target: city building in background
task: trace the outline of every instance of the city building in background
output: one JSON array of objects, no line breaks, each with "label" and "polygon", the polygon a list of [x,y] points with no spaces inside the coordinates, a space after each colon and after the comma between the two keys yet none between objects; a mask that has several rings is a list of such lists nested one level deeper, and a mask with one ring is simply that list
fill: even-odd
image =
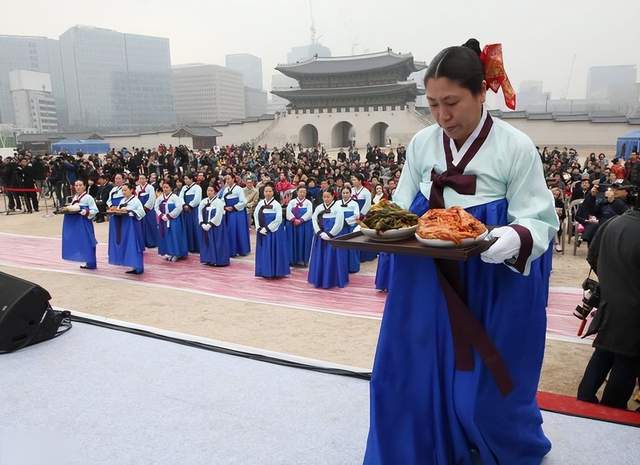
[{"label": "city building in background", "polygon": [[74,26],[60,35],[60,46],[63,68],[65,93],[67,101],[68,125],[71,129],[125,130],[138,129],[150,129],[175,124],[175,114],[172,97],[169,40],[164,38],[122,33],[108,29],[80,26]]},{"label": "city building in background", "polygon": [[242,75],[244,86],[252,88],[262,90],[263,86],[262,59],[258,57],[247,53],[241,53],[237,54],[230,54],[225,56],[225,66],[230,69],[241,73]]},{"label": "city building in background", "polygon": [[16,70],[26,70],[50,74],[52,94],[56,102],[58,121],[62,127],[66,125],[66,105],[64,83],[59,45],[59,41],[43,37],[0,35],[0,123],[15,125],[16,123],[10,87],[10,72]]},{"label": "city building in background", "polygon": [[267,113],[268,107],[268,103],[267,92],[262,90],[245,86],[244,88],[245,94],[245,117],[256,117]]},{"label": "city building in background", "polygon": [[324,46],[318,42],[315,41],[307,45],[294,47],[287,53],[287,64],[291,64],[308,60],[316,56],[323,58],[332,56],[331,51],[328,47]]},{"label": "city building in background", "polygon": [[194,64],[177,65],[172,67],[172,79],[176,114],[179,123],[211,123],[245,118],[246,114],[245,101],[245,89],[241,73],[219,65],[196,63]]},{"label": "city building in background", "polygon": [[543,81],[534,80],[522,81],[517,93],[517,110],[522,110],[532,112],[545,112],[549,111],[550,92],[543,92]]},{"label": "city building in background", "polygon": [[606,102],[611,105],[611,110],[626,115],[636,110],[638,103],[637,69],[635,65],[619,65],[615,66],[594,66],[589,69],[587,79],[587,91],[586,96],[587,100],[598,102]]},{"label": "city building in background", "polygon": [[26,70],[11,70],[10,75],[10,91],[13,103],[15,126],[23,132],[32,132],[36,133],[57,132],[59,129],[55,98],[52,91],[51,79],[49,74]]}]

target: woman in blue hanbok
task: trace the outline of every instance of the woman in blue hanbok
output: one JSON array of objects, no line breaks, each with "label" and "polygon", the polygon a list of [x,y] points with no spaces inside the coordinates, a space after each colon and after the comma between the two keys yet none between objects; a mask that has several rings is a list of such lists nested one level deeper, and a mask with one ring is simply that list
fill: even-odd
[{"label": "woman in blue hanbok", "polygon": [[113,226],[114,234],[110,231],[108,245],[108,264],[132,267],[125,273],[134,274],[142,274],[144,270],[143,255],[144,251],[143,224],[145,213],[143,205],[134,194],[134,187],[124,183],[121,187],[123,196],[117,207],[112,207],[109,211],[116,213],[111,216],[110,222]]},{"label": "woman in blue hanbok", "polygon": [[375,289],[382,291],[388,291],[389,287],[390,278],[392,273],[391,269],[393,260],[393,255],[385,252],[378,253],[378,259],[376,271],[375,282]]},{"label": "woman in blue hanbok", "polygon": [[214,185],[210,185],[207,189],[207,196],[201,202],[198,209],[198,215],[201,232],[200,245],[200,259],[201,263],[212,266],[228,266],[230,263],[230,257],[229,246],[224,219],[225,212],[224,207],[224,203],[221,199],[217,197]]},{"label": "woman in blue hanbok", "polygon": [[[352,186],[352,199],[357,202],[358,206],[359,206],[360,216],[363,217],[367,214],[372,205],[372,197],[371,193],[367,188],[363,186],[364,176],[359,173],[351,177]],[[377,255],[375,252],[363,251],[359,252],[361,262],[371,261],[375,259]]]},{"label": "woman in blue hanbok", "polygon": [[[351,233],[357,227],[357,223],[360,213],[358,203],[352,199],[352,192],[350,188],[346,186],[342,188],[340,208],[342,208],[344,219],[344,226],[338,235],[345,235]],[[349,273],[356,273],[360,271],[360,255],[358,251],[354,249],[348,249],[347,252]]]},{"label": "woman in blue hanbok", "polygon": [[[116,173],[114,177],[114,186],[111,190],[109,194],[108,198],[106,202],[107,206],[107,209],[114,207],[117,207],[122,200],[123,196],[122,187],[124,183],[124,175],[120,173]],[[106,217],[109,218],[109,235],[115,234],[115,222],[111,221],[112,217],[108,216]]]},{"label": "woman in blue hanbok", "polygon": [[157,217],[154,210],[156,197],[156,193],[152,184],[147,182],[147,177],[144,175],[140,175],[138,179],[138,183],[136,187],[136,194],[143,206],[145,213],[142,225],[143,227],[143,232],[144,244],[146,248],[153,248],[157,247],[158,241],[158,230]]},{"label": "woman in blue hanbok", "polygon": [[162,189],[163,193],[156,199],[155,210],[158,219],[159,235],[158,253],[167,260],[175,261],[188,255],[187,237],[185,233],[181,215],[183,211],[183,203],[181,198],[172,192],[172,188],[168,181],[162,182]]},{"label": "woman in blue hanbok", "polygon": [[98,212],[97,206],[93,197],[86,192],[86,184],[84,180],[80,179],[74,182],[75,194],[70,205],[65,208],[65,213],[62,230],[62,259],[67,260],[85,263],[81,268],[86,269],[96,269],[96,240],[92,220]]},{"label": "woman in blue hanbok", "polygon": [[311,246],[314,234],[311,219],[313,212],[313,206],[310,200],[306,199],[307,191],[306,187],[299,187],[296,192],[296,197],[288,203],[286,213],[286,218],[288,222],[286,229],[287,239],[290,249],[290,264],[293,266],[299,265],[304,267],[308,265],[311,253]]},{"label": "woman in blue hanbok", "polygon": [[254,211],[254,222],[256,226],[257,237],[256,242],[255,275],[268,278],[284,277],[290,275],[289,254],[289,247],[283,221],[282,206],[274,198],[275,189],[272,183],[266,183],[263,189],[264,198],[259,201]]},{"label": "woman in blue hanbok", "polygon": [[199,240],[200,230],[198,218],[198,208],[202,198],[202,188],[195,182],[194,175],[187,173],[184,177],[184,184],[180,190],[179,195],[183,203],[183,207],[182,220],[186,236],[188,247],[188,251],[192,253],[199,253]]},{"label": "woman in blue hanbok", "polygon": [[227,175],[225,179],[225,187],[217,194],[224,200],[226,213],[225,217],[231,257],[239,256],[245,256],[250,253],[249,224],[246,208],[246,203],[243,189],[235,184],[235,178],[231,175]]},{"label": "woman in blue hanbok", "polygon": [[314,236],[308,274],[308,282],[319,288],[345,287],[349,283],[348,260],[348,251],[344,249],[337,249],[330,244],[330,239],[338,235],[343,227],[344,218],[342,210],[333,197],[333,193],[325,190],[322,194],[322,202],[314,211],[312,219],[315,236]]},{"label": "woman in blue hanbok", "polygon": [[487,225],[496,226],[489,235],[498,240],[480,256],[461,263],[406,255],[393,255],[389,287],[370,386],[370,427],[364,461],[366,465],[424,464],[435,465],[539,465],[552,446],[542,431],[542,418],[535,399],[544,351],[548,284],[550,269],[549,246],[559,226],[553,198],[546,186],[539,154],[529,138],[502,120],[493,120],[484,107],[486,84],[477,41],[466,47],[447,47],[432,60],[425,77],[426,95],[436,124],[419,131],[408,146],[406,162],[393,201],[421,216],[430,208],[461,206]]}]

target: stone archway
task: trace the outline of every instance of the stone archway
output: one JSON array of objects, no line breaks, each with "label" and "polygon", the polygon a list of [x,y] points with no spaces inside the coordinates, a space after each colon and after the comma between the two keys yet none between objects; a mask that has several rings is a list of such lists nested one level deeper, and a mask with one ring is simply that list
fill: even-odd
[{"label": "stone archway", "polygon": [[352,142],[355,142],[355,130],[353,126],[350,122],[346,121],[341,121],[334,126],[332,130],[331,139],[331,147],[334,148],[347,147],[351,146]]},{"label": "stone archway", "polygon": [[376,146],[383,147],[387,145],[387,132],[389,125],[383,122],[378,122],[371,127],[369,141],[372,146]]},{"label": "stone archway", "polygon": [[298,140],[301,145],[306,148],[316,147],[318,143],[318,130],[314,125],[310,124],[306,124],[299,130]]}]

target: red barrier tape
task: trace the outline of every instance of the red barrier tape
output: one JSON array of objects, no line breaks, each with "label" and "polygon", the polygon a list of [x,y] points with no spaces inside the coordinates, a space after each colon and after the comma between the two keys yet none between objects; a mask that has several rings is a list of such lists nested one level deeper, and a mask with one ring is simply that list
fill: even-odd
[{"label": "red barrier tape", "polygon": [[21,193],[30,192],[41,192],[41,190],[36,188],[29,189],[17,188],[6,188],[5,186],[4,191],[5,192],[23,192]]}]

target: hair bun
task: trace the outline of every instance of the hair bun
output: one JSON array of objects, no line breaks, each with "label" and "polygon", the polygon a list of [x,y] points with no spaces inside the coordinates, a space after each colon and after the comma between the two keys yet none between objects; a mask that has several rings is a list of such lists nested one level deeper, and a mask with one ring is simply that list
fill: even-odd
[{"label": "hair bun", "polygon": [[481,54],[481,50],[479,42],[477,39],[472,38],[468,40],[463,44],[463,47],[466,47],[474,51],[479,57]]}]

